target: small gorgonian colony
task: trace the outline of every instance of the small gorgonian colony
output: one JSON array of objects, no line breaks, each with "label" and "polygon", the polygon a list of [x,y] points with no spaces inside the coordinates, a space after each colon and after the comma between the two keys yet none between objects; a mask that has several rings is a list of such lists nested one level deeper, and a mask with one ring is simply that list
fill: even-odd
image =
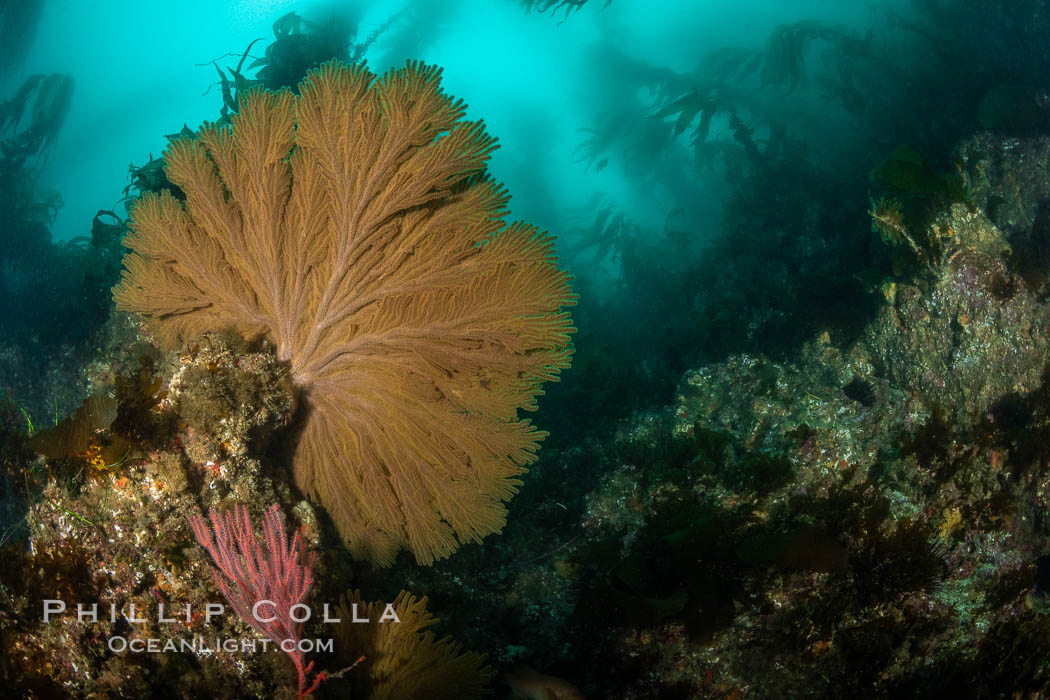
[{"label": "small gorgonian colony", "polygon": [[297,486],[325,505],[354,556],[388,566],[402,547],[426,564],[503,527],[508,501],[544,435],[517,412],[534,409],[541,386],[570,364],[572,322],[564,307],[574,303],[567,273],[557,268],[552,238],[526,223],[505,223],[508,194],[483,171],[495,143],[479,123],[464,120],[464,105],[439,91],[439,69],[415,63],[377,78],[364,67],[330,62],[309,73],[298,92],[253,90],[244,96],[230,126],[205,125],[196,137],[173,140],[165,154],[167,176],[186,194],[183,202],[169,192],[145,194],[133,207],[122,282],[113,291],[118,307],[144,315],[162,345],[170,348],[199,333],[232,327],[248,337],[266,336],[290,365],[306,413],[293,459]]}]

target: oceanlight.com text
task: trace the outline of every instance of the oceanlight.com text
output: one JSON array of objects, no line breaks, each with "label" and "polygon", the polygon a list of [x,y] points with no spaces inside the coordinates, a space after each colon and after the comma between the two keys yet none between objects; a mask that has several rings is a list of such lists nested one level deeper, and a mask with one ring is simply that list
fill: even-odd
[{"label": "oceanlight.com text", "polygon": [[199,636],[192,639],[172,640],[163,640],[155,638],[129,640],[121,635],[108,638],[107,646],[111,652],[151,653],[190,652],[201,655],[220,652],[235,653],[250,653],[265,652],[271,648],[279,648],[288,653],[299,651],[305,653],[333,651],[333,639],[314,639],[284,640],[279,645],[268,639],[229,638],[208,640]]}]

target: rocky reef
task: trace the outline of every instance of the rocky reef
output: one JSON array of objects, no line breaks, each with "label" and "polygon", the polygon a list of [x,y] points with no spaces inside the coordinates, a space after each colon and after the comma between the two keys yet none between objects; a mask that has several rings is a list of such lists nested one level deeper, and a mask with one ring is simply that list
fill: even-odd
[{"label": "rocky reef", "polygon": [[[789,360],[740,353],[686,372],[667,407],[635,414],[605,433],[545,451],[514,501],[505,532],[430,568],[403,558],[386,572],[353,567],[329,518],[297,492],[286,467],[297,397],[272,348],[227,334],[206,334],[165,356],[129,317],[113,316],[97,357],[66,383],[115,401],[116,410],[91,435],[93,447],[120,444],[119,460],[83,452],[39,456],[15,403],[0,405],[0,448],[4,461],[5,566],[0,573],[0,637],[3,681],[27,697],[88,696],[135,697],[177,687],[183,696],[291,697],[294,671],[280,654],[116,654],[108,640],[252,637],[249,628],[234,615],[202,621],[204,606],[217,598],[206,558],[193,540],[186,517],[242,503],[257,517],[272,502],[318,556],[312,600],[335,602],[352,585],[393,601],[399,587],[426,594],[457,638],[507,672],[500,692],[552,688],[589,697],[652,698],[1041,693],[1050,682],[1045,648],[1050,612],[1050,307],[1044,261],[1043,164],[1050,161],[1050,141],[982,135],[959,149],[959,169],[970,198],[935,211],[919,239],[939,241],[937,255],[871,288],[881,307],[855,340],[836,346],[831,332],[817,333]],[[44,623],[41,598],[103,602],[97,620],[78,618],[73,606]],[[366,664],[322,685],[317,696],[370,687],[363,673],[382,673],[381,663]],[[354,664],[337,651],[313,656],[319,668],[334,669]],[[472,655],[464,666],[486,681],[492,674]],[[158,621],[158,605],[177,612],[170,623]],[[395,644],[357,640],[369,653]],[[331,636],[315,620],[305,635]]]},{"label": "rocky reef", "polygon": [[[574,680],[589,697],[652,698],[967,694],[1036,693],[1046,691],[1050,671],[1041,642],[1050,631],[1046,594],[1050,528],[1045,504],[1050,487],[1050,306],[1042,281],[1027,274],[1017,249],[1033,246],[1028,237],[996,226],[985,211],[988,200],[1001,197],[997,216],[1020,219],[1040,194],[1039,164],[1047,162],[1044,140],[1017,141],[984,135],[961,148],[961,169],[973,202],[948,204],[929,218],[923,238],[939,241],[939,254],[906,275],[883,280],[874,291],[884,302],[855,342],[839,347],[824,332],[809,340],[791,361],[740,353],[685,373],[670,406],[622,420],[615,432],[546,454],[530,476],[502,540],[461,556],[458,569],[402,573],[420,587],[453,600],[470,590],[463,639],[508,664],[522,661]],[[999,185],[987,175],[1004,159]]]}]

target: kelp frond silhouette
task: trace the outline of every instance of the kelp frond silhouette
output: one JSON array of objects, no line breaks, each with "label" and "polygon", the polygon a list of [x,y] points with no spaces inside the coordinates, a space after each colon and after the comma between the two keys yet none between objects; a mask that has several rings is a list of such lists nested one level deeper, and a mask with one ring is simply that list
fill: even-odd
[{"label": "kelp frond silhouette", "polygon": [[[73,77],[65,74],[35,74],[26,79],[12,100],[0,103],[0,153],[6,169],[18,167],[28,158],[47,154],[52,146],[70,108],[74,85]],[[29,107],[29,124],[23,128],[23,118]]]},{"label": "kelp frond silhouette", "polygon": [[[694,78],[694,86],[687,90],[662,90],[661,105],[651,118],[663,120],[674,117],[674,139],[682,134],[694,121],[699,122],[693,130],[694,144],[701,144],[710,136],[712,119],[719,114],[729,115],[729,129],[737,140],[741,139],[740,125],[750,128],[752,123],[773,121],[763,113],[769,111],[749,93],[745,84],[753,80],[758,87],[777,90],[790,94],[815,82],[823,98],[839,102],[848,110],[858,113],[865,102],[860,85],[859,68],[871,62],[871,33],[862,38],[841,27],[807,20],[775,27],[762,49],[733,47],[716,49],[704,57]],[[811,76],[806,64],[807,55],[815,52],[817,43],[823,48],[821,59],[822,69]],[[749,115],[746,123],[742,114]]]},{"label": "kelp frond silhouette", "polygon": [[662,120],[667,117],[676,115],[673,138],[677,138],[690,124],[700,114],[700,119],[694,134],[694,141],[705,141],[710,131],[711,120],[717,113],[731,110],[725,106],[721,100],[710,91],[694,89],[674,101],[654,114],[653,118]]},{"label": "kelp frond silhouette", "polygon": [[740,81],[759,73],[762,86],[774,86],[790,92],[809,84],[806,68],[806,50],[816,40],[835,44],[850,37],[842,28],[831,26],[812,20],[805,20],[777,26],[770,34],[763,49],[723,48],[712,51],[703,60],[701,69],[708,78],[721,81],[732,80]]},{"label": "kelp frond silhouette", "polygon": [[294,456],[295,481],[304,492],[322,501],[355,556],[386,565],[405,547],[424,565],[503,527],[506,502],[545,434],[517,416],[519,409],[534,410],[541,385],[570,364],[572,321],[562,307],[574,303],[567,273],[557,268],[552,237],[523,222],[505,223],[508,193],[483,173],[495,143],[481,123],[463,120],[465,105],[440,91],[440,69],[416,63],[378,78],[362,66],[330,62],[309,73],[298,94],[253,89],[244,95],[228,127],[204,125],[197,138],[177,138],[165,152],[168,178],[186,194],[185,204],[167,192],[145,194],[133,207],[123,281],[113,290],[119,308],[142,314],[166,347],[205,331],[233,327],[246,336],[267,335],[290,366],[307,411]]},{"label": "kelp frond silhouette", "polygon": [[[566,249],[566,256],[576,264],[580,264],[581,260],[589,258],[583,267],[593,270],[608,260],[622,272],[623,265],[630,259],[641,242],[642,234],[638,225],[614,205],[601,202],[598,198],[592,198],[588,211],[599,211],[588,226],[571,231],[577,235],[577,240]],[[585,255],[584,251],[594,249],[593,255]]]},{"label": "kelp frond silhouette", "polygon": [[571,154],[573,162],[585,162],[585,169],[589,169],[607,158],[607,153],[612,150],[615,145],[625,140],[633,127],[630,117],[622,112],[611,114],[603,115],[598,126],[591,128],[581,128],[576,131],[587,136],[574,148]]},{"label": "kelp frond silhouette", "polygon": [[[811,19],[774,27],[762,49],[730,47],[717,49],[708,53],[701,62],[699,73],[704,81],[715,84],[740,83],[757,76],[761,86],[782,89],[786,94],[810,86],[811,78],[806,64],[807,54],[815,52],[815,44],[824,47],[820,57],[824,72],[815,74],[818,83],[849,80],[855,70],[855,63],[868,61],[871,56],[872,33],[861,37],[843,27],[828,25]],[[856,89],[861,86],[849,86]]]},{"label": "kelp frond silhouette", "polygon": [[[521,0],[522,5],[528,13],[534,9],[541,14],[550,11],[552,17],[556,15],[559,10],[564,9],[563,22],[568,19],[569,15],[574,12],[579,11],[589,0]],[[602,9],[607,8],[612,2],[612,0],[605,0]]]}]

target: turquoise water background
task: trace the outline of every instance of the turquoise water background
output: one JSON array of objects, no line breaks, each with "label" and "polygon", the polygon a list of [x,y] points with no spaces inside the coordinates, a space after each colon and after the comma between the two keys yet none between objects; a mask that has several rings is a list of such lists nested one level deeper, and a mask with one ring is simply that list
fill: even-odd
[{"label": "turquoise water background", "polygon": [[[596,195],[609,199],[643,225],[662,226],[667,209],[666,194],[613,164],[597,173],[572,159],[582,133],[620,105],[653,103],[656,98],[623,74],[621,60],[626,59],[688,73],[707,50],[724,46],[760,47],[774,26],[805,18],[859,29],[885,21],[888,12],[908,11],[901,2],[847,3],[832,0],[715,2],[617,0],[605,9],[596,1],[573,13],[525,14],[517,0],[317,3],[276,2],[81,2],[50,0],[43,5],[34,42],[21,68],[4,77],[0,90],[10,95],[25,77],[35,73],[68,72],[76,81],[72,107],[38,185],[59,191],[65,203],[51,230],[56,242],[87,234],[96,210],[118,207],[130,162],[140,166],[165,148],[164,135],[217,118],[221,100],[213,59],[223,66],[234,66],[246,46],[259,37],[254,56],[272,39],[271,22],[293,9],[307,19],[330,18],[333,12],[357,21],[359,39],[397,17],[366,55],[372,70],[384,70],[415,58],[443,66],[445,90],[469,103],[470,117],[483,118],[502,144],[492,161],[492,172],[510,187],[514,215],[558,232],[594,215],[588,206]],[[849,138],[848,123],[832,124],[825,118],[819,126],[825,139]],[[718,193],[703,204],[714,214],[721,194],[718,180],[698,186],[697,197]]]}]

